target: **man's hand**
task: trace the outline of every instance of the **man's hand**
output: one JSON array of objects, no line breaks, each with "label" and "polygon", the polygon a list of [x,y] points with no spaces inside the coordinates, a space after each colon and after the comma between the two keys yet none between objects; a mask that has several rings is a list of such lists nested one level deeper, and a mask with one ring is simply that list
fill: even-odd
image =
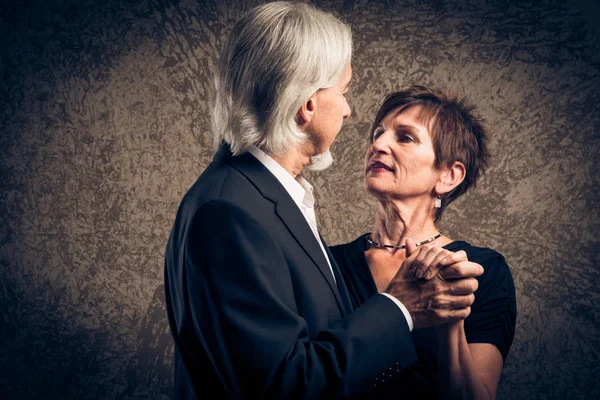
[{"label": "man's hand", "polygon": [[469,262],[464,251],[451,252],[438,246],[427,245],[417,248],[413,240],[408,239],[406,250],[407,257],[385,291],[400,300],[410,313],[414,324],[414,328],[421,328],[465,319],[470,313],[470,307],[474,300],[474,294],[479,284],[475,278],[483,273],[483,268],[477,263]]}]

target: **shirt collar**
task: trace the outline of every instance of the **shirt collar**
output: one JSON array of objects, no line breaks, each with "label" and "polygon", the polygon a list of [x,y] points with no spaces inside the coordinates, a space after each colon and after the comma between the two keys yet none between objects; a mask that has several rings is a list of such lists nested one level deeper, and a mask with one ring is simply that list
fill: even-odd
[{"label": "shirt collar", "polygon": [[287,170],[285,170],[282,166],[256,146],[251,145],[248,150],[255,158],[269,170],[282,185],[290,195],[298,207],[313,207],[314,203],[313,188],[299,173],[295,179]]}]

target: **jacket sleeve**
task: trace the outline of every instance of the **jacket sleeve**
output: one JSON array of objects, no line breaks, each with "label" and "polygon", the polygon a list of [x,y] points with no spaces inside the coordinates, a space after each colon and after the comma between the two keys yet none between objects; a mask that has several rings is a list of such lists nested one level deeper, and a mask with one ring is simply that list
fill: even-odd
[{"label": "jacket sleeve", "polygon": [[381,296],[375,296],[347,317],[325,330],[311,335],[305,320],[299,315],[294,298],[294,287],[284,254],[277,241],[263,224],[241,208],[221,200],[213,200],[202,205],[192,218],[185,243],[185,280],[196,340],[202,343],[225,386],[233,398],[326,398],[353,397],[373,385],[377,376],[391,368],[405,367],[417,359],[405,318],[391,300]]}]

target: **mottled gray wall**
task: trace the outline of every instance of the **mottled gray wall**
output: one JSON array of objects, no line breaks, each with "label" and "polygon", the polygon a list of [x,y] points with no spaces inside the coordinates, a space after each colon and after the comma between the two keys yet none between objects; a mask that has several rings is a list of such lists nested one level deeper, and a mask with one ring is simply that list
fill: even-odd
[{"label": "mottled gray wall", "polygon": [[[235,20],[256,1],[209,2],[150,0],[138,2],[89,0],[53,2],[40,0],[4,2],[0,9],[0,188],[0,398],[171,398],[172,349],[162,301],[163,252],[179,199],[212,157],[208,113],[215,56]],[[507,257],[515,279],[519,312],[516,337],[503,374],[498,397],[502,399],[578,399],[600,397],[597,380],[600,346],[599,240],[600,44],[598,5],[580,1],[399,1],[331,0],[316,3],[340,14],[352,25],[355,39],[354,79],[350,101],[354,111],[332,148],[336,163],[330,170],[310,176],[318,197],[318,218],[324,235],[331,245],[349,240],[371,227],[374,202],[363,193],[361,165],[366,145],[365,134],[383,94],[408,83],[438,84],[463,93],[477,104],[493,131],[494,163],[479,188],[450,206],[440,228],[451,237],[495,248]]]}]

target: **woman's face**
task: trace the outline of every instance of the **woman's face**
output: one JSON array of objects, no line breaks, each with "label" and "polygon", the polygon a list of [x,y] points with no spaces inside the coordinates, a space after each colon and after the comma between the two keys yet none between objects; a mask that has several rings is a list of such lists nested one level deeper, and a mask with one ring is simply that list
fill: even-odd
[{"label": "woman's face", "polygon": [[406,201],[431,201],[435,196],[434,188],[440,177],[441,172],[435,168],[435,155],[431,136],[428,128],[419,121],[421,106],[416,106],[403,111],[399,108],[393,110],[384,117],[374,131],[371,145],[367,150],[365,162],[365,186],[368,192],[380,199],[389,199],[394,198]]}]

